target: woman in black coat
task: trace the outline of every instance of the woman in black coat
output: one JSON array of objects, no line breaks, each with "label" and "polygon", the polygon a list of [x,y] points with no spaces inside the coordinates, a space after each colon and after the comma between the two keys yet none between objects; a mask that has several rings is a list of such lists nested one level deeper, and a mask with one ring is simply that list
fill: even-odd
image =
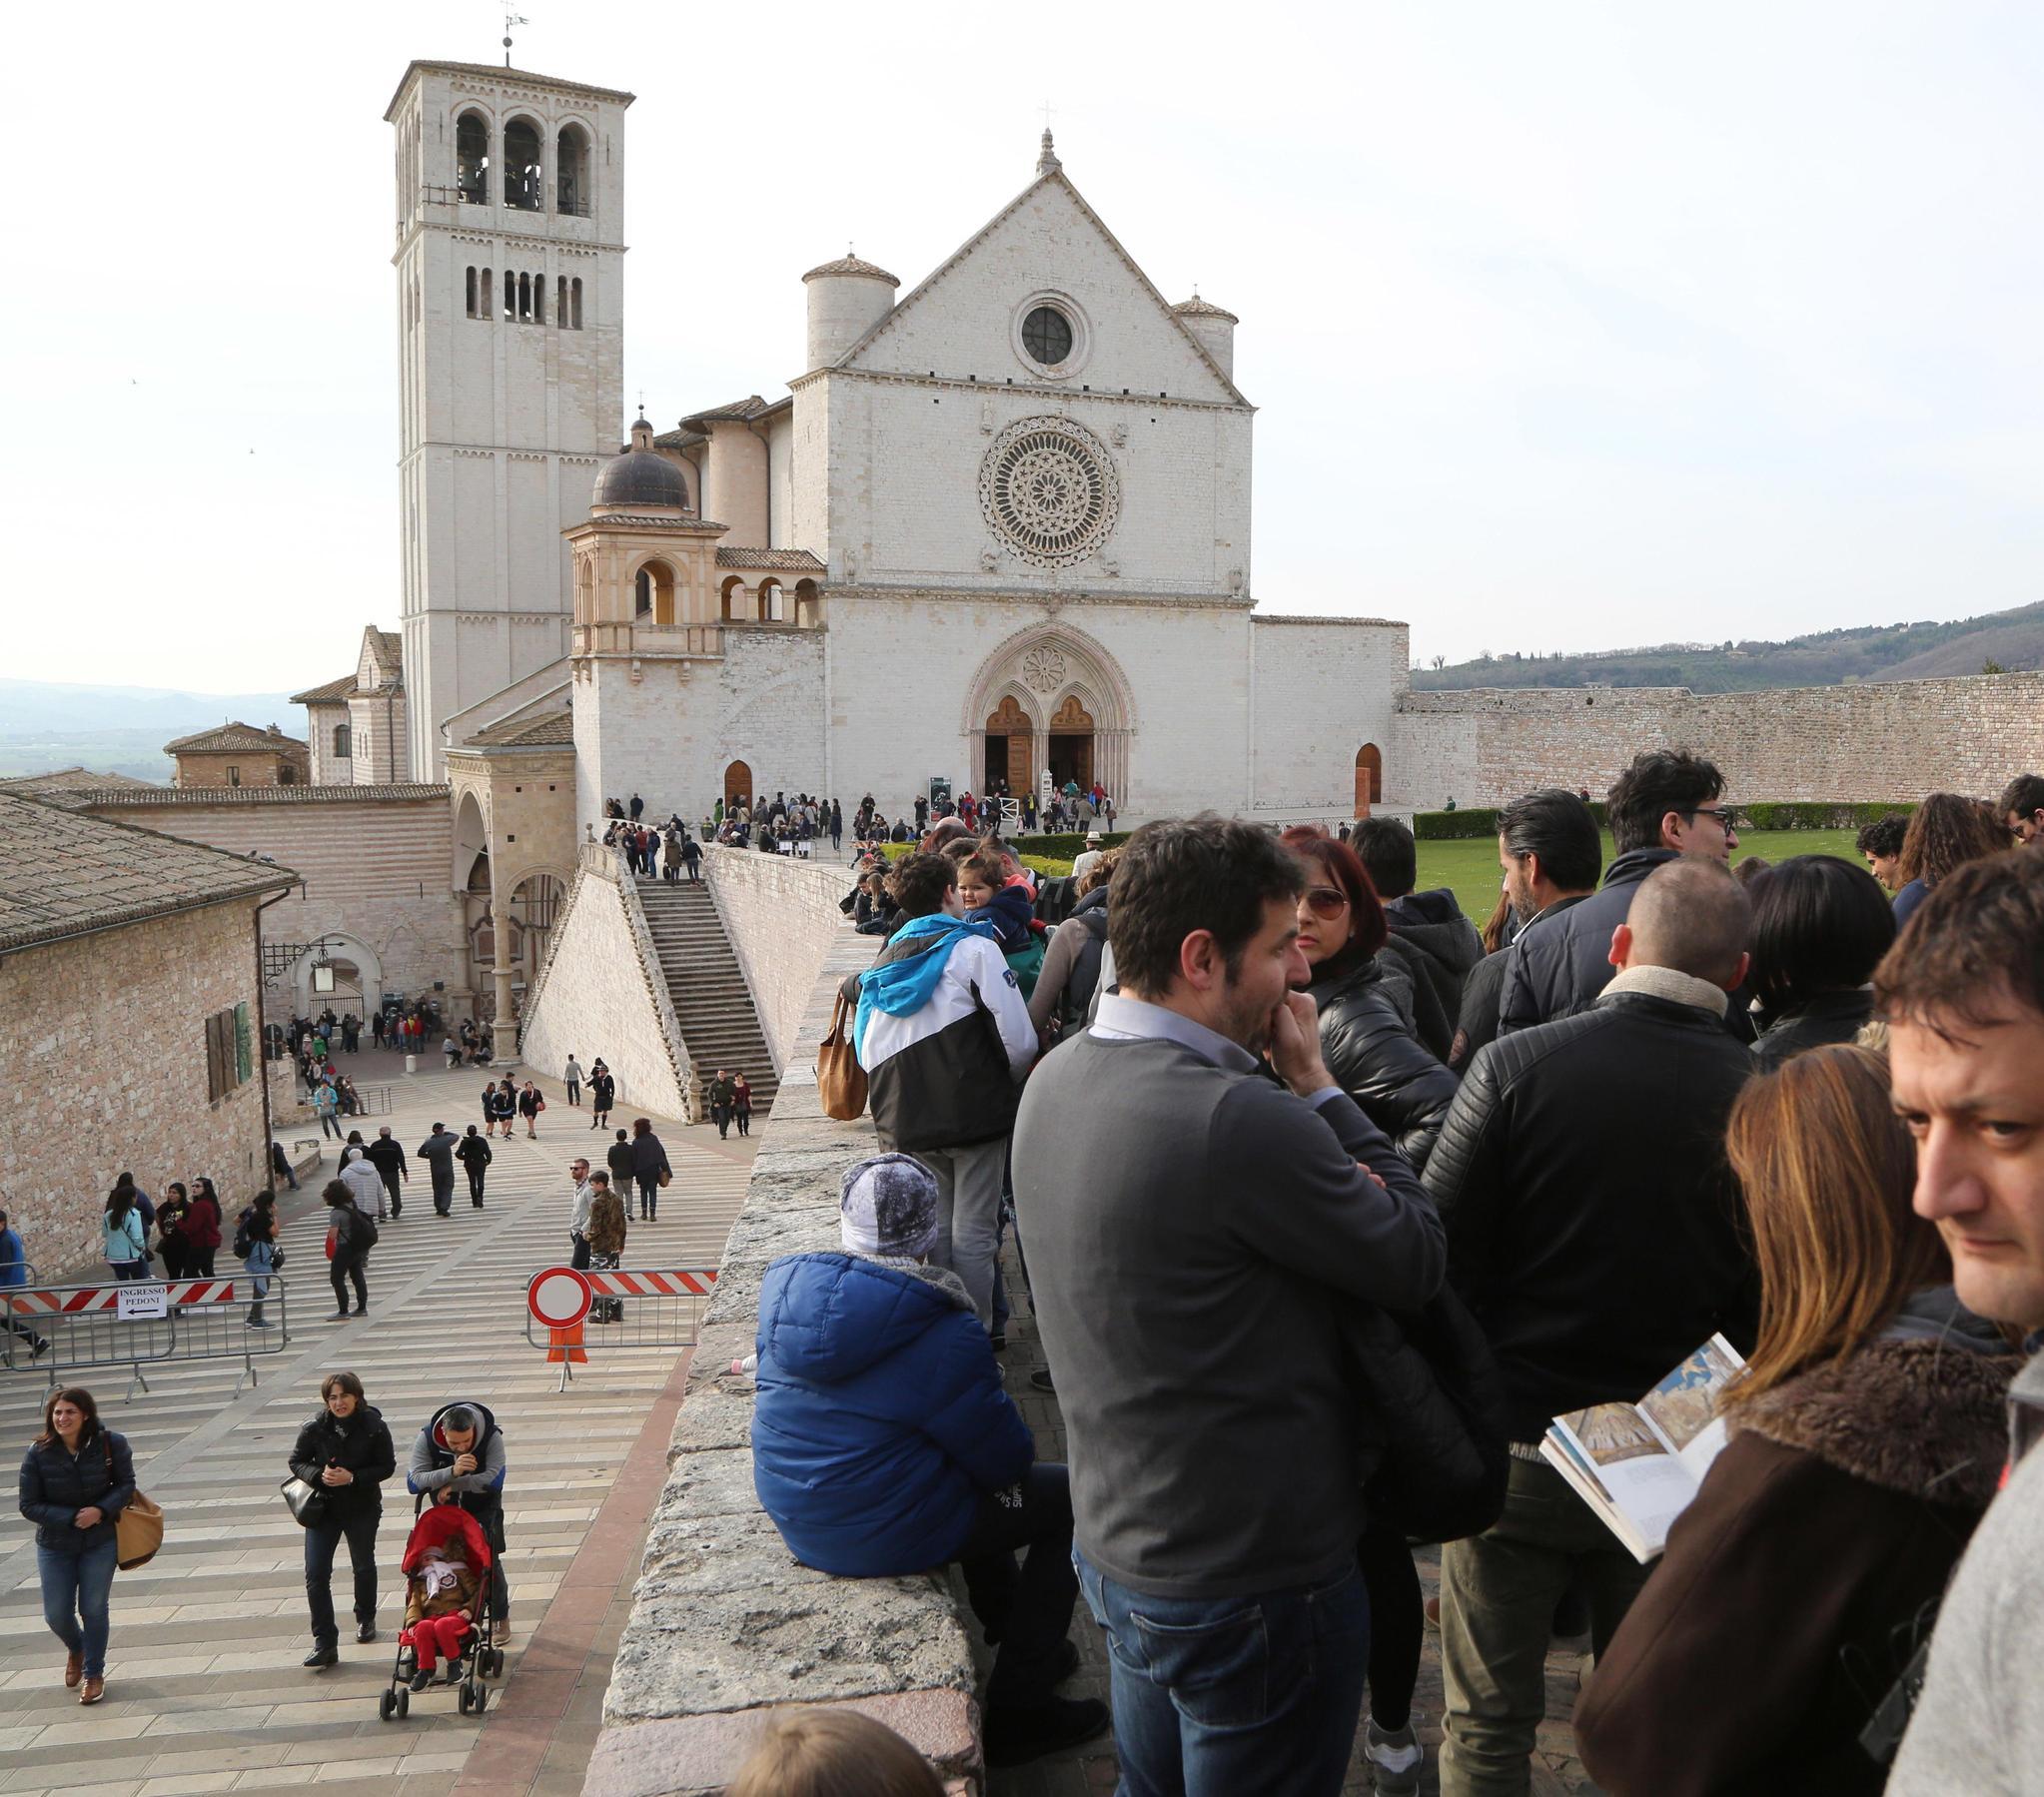
[{"label": "woman in black coat", "polygon": [[63,1386],[50,1394],[43,1411],[44,1428],[27,1450],[18,1475],[20,1513],[36,1526],[37,1561],[46,1623],[67,1647],[66,1688],[77,1690],[81,1704],[96,1704],[104,1695],[105,1662],[110,1628],[109,1598],[118,1558],[116,1516],[136,1494],[132,1457],[126,1437],[101,1425],[93,1395],[82,1386]]},{"label": "woman in black coat", "polygon": [[671,1170],[662,1144],[652,1131],[649,1119],[639,1118],[633,1121],[630,1145],[633,1177],[637,1187],[641,1220],[656,1221],[656,1209],[661,1176],[671,1177]]},{"label": "woman in black coat", "polygon": [[305,1524],[305,1574],[314,1646],[303,1664],[317,1671],[338,1663],[338,1631],[331,1589],[333,1565],[341,1538],[348,1541],[354,1576],[354,1606],[360,1643],[374,1642],[377,1593],[375,1543],[381,1516],[381,1484],[395,1473],[394,1442],[379,1410],[367,1404],[363,1384],[352,1370],[329,1373],[322,1383],[323,1408],[302,1426],[290,1456],[289,1470],[317,1492],[315,1519]]},{"label": "woman in black coat", "polygon": [[1418,1171],[1423,1171],[1458,1087],[1458,1080],[1414,1035],[1407,1015],[1394,999],[1379,952],[1389,935],[1382,907],[1354,850],[1314,827],[1286,831],[1283,841],[1305,862],[1309,884],[1299,906],[1300,946],[1312,972],[1308,989],[1318,1005],[1324,1058],[1334,1079]]}]

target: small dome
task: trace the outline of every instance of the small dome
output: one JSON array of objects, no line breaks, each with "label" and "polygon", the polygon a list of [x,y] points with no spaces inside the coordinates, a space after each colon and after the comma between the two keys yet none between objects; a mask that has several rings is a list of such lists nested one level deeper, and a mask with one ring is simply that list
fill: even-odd
[{"label": "small dome", "polygon": [[1223,320],[1231,324],[1240,324],[1237,316],[1204,300],[1196,294],[1191,300],[1179,303],[1171,309],[1181,318],[1210,318]]},{"label": "small dome", "polygon": [[882,281],[891,287],[899,288],[900,280],[884,270],[851,254],[811,269],[802,278],[804,284],[822,278],[857,277]]},{"label": "small dome", "polygon": [[668,458],[650,449],[630,450],[605,462],[595,480],[591,497],[592,506],[660,506],[686,510],[688,501],[685,480],[679,468]]}]

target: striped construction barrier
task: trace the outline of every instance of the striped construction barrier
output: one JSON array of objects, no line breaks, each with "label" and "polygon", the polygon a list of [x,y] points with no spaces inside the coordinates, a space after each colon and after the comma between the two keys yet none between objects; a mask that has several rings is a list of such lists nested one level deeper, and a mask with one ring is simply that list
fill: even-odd
[{"label": "striped construction barrier", "polygon": [[29,1289],[5,1289],[0,1295],[8,1310],[21,1315],[49,1315],[118,1310],[122,1293],[128,1294],[132,1303],[139,1289],[150,1291],[160,1285],[165,1292],[164,1303],[174,1309],[236,1302],[236,1281],[204,1280],[193,1282],[123,1282],[105,1286],[39,1290]]},{"label": "striped construction barrier", "polygon": [[584,1272],[582,1276],[592,1295],[618,1297],[683,1296],[707,1297],[711,1295],[717,1277],[715,1269],[693,1270]]},{"label": "striped construction barrier", "polygon": [[578,1269],[554,1266],[529,1276],[526,1299],[526,1339],[532,1346],[546,1348],[546,1361],[561,1364],[561,1390],[572,1377],[571,1365],[586,1362],[588,1349],[675,1349],[695,1345],[700,1311],[714,1292],[717,1276],[714,1268],[662,1269]]}]

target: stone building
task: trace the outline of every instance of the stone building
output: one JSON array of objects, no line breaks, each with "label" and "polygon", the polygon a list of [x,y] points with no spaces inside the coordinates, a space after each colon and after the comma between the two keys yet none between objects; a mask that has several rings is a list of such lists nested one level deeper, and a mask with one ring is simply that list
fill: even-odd
[{"label": "stone building", "polygon": [[404,784],[410,780],[411,752],[400,634],[370,626],[364,630],[355,669],[336,679],[293,696],[293,702],[307,706],[313,785]]},{"label": "stone building", "polygon": [[15,874],[0,892],[0,1068],[6,1069],[11,1101],[0,1107],[0,1191],[33,1265],[46,1276],[81,1268],[98,1278],[103,1198],[123,1169],[149,1190],[199,1171],[214,1179],[232,1216],[269,1178],[269,1123],[263,1070],[259,916],[296,878],[293,871],[16,794],[0,792],[0,863]]},{"label": "stone building", "polygon": [[164,750],[175,762],[174,786],[183,787],[257,787],[305,785],[311,777],[311,757],[307,741],[286,735],[275,722],[263,730],[236,720],[168,742]]}]

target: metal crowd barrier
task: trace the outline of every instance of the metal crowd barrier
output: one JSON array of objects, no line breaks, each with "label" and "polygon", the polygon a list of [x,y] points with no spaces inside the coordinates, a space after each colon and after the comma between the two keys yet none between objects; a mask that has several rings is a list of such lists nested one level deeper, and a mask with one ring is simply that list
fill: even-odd
[{"label": "metal crowd barrier", "polygon": [[[561,1367],[560,1390],[572,1379],[572,1365],[592,1350],[672,1349],[696,1345],[701,1315],[715,1293],[716,1269],[592,1269],[581,1271],[559,1267],[539,1271],[528,1280],[525,1337],[529,1346],[547,1348],[549,1360],[558,1359]],[[578,1281],[588,1304],[584,1314],[567,1325],[552,1323],[541,1312],[563,1315],[553,1300]],[[544,1299],[539,1299],[542,1282],[549,1288]]]},{"label": "metal crowd barrier", "polygon": [[[65,1373],[126,1364],[132,1373],[126,1397],[150,1388],[143,1367],[239,1358],[244,1364],[235,1391],[258,1381],[255,1358],[282,1352],[288,1341],[286,1281],[274,1273],[261,1282],[268,1289],[260,1300],[254,1293],[258,1282],[244,1275],[231,1279],[120,1282],[108,1285],[5,1288],[0,1291],[0,1362],[10,1369],[43,1370],[53,1388]],[[249,1324],[257,1305],[265,1307],[266,1328]]]}]

